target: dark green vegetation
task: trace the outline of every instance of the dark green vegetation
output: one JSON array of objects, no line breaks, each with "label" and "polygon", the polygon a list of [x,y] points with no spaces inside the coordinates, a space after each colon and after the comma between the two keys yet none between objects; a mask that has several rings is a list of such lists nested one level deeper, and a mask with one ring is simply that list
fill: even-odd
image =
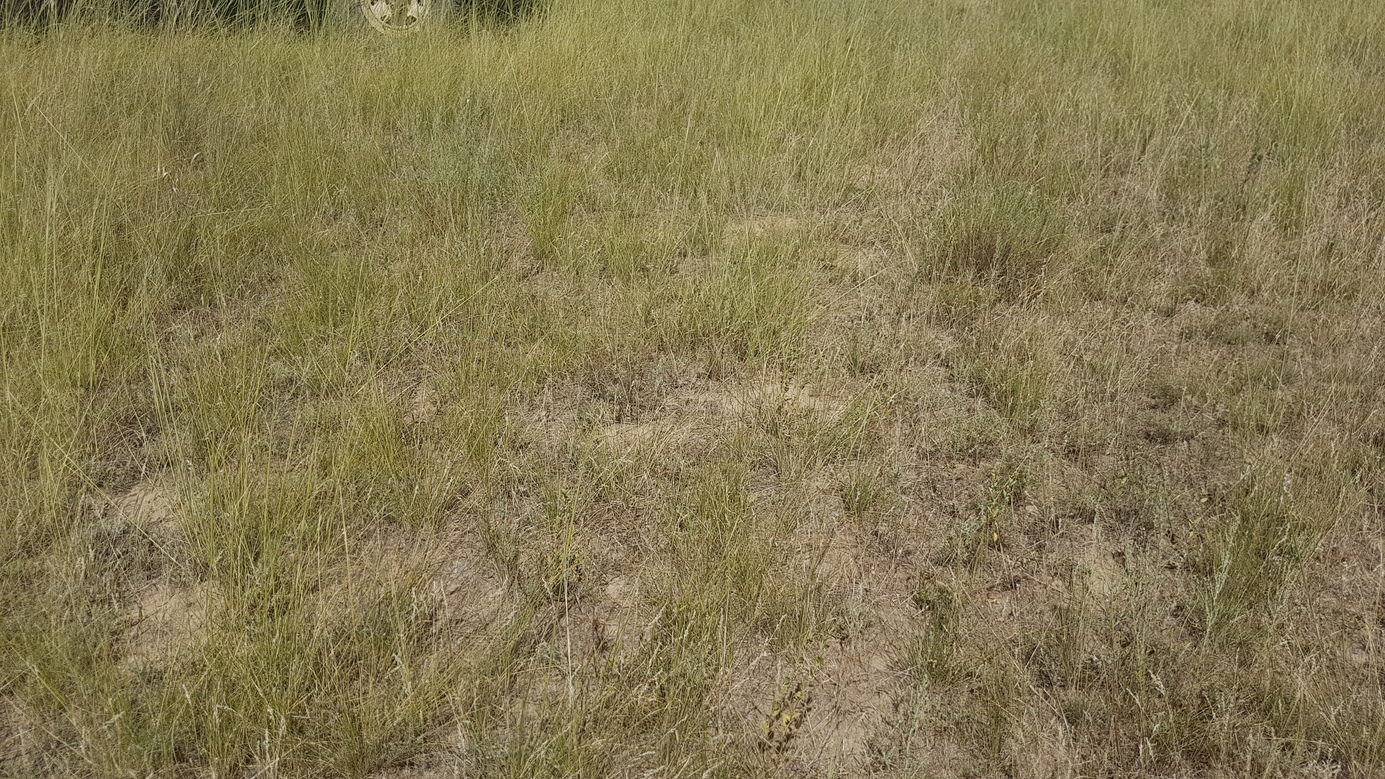
[{"label": "dark green vegetation", "polygon": [[[0,0],[0,29],[16,33],[51,33],[60,25],[94,25],[132,30],[201,30],[218,29],[243,34],[250,29],[273,27],[302,31],[358,27],[358,0]],[[433,12],[454,24],[511,24],[533,17],[539,8],[535,0],[436,0]]]}]

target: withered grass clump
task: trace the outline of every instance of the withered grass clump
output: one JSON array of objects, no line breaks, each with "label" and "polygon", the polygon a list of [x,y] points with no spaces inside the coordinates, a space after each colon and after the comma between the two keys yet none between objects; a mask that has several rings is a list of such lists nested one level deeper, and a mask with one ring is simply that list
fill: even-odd
[{"label": "withered grass clump", "polygon": [[508,28],[459,22],[404,41],[263,22],[237,30],[68,23],[0,32],[0,729],[0,775],[33,777],[856,776],[1376,776],[1385,768],[1385,5],[1364,0],[778,3],[569,0]]}]

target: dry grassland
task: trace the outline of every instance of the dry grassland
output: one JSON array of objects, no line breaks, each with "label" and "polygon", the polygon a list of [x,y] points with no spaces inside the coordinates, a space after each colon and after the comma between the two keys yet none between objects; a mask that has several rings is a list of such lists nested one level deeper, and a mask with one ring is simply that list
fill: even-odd
[{"label": "dry grassland", "polygon": [[463,22],[402,41],[276,27],[144,31],[79,23],[0,34],[0,776],[22,777],[777,777],[1382,776],[1385,759],[1385,5],[1373,0],[880,0],[553,0],[543,13],[508,28]]}]

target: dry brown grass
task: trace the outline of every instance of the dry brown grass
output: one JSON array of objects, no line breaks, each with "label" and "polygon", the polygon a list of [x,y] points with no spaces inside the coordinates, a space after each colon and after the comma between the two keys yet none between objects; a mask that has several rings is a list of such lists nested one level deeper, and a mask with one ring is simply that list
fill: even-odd
[{"label": "dry brown grass", "polygon": [[643,4],[572,0],[515,29],[461,28],[389,44],[348,35],[68,28],[0,38],[0,390],[0,774],[18,776],[1064,776],[1378,776],[1385,760],[1385,12],[1367,2],[778,3]]}]

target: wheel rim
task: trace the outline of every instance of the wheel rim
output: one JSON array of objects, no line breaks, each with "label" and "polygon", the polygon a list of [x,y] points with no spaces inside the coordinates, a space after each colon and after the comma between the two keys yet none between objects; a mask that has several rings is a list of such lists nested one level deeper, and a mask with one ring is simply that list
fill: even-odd
[{"label": "wheel rim", "polygon": [[361,9],[370,25],[378,31],[385,34],[404,34],[413,32],[420,28],[430,15],[432,8],[432,0],[360,0]]}]

